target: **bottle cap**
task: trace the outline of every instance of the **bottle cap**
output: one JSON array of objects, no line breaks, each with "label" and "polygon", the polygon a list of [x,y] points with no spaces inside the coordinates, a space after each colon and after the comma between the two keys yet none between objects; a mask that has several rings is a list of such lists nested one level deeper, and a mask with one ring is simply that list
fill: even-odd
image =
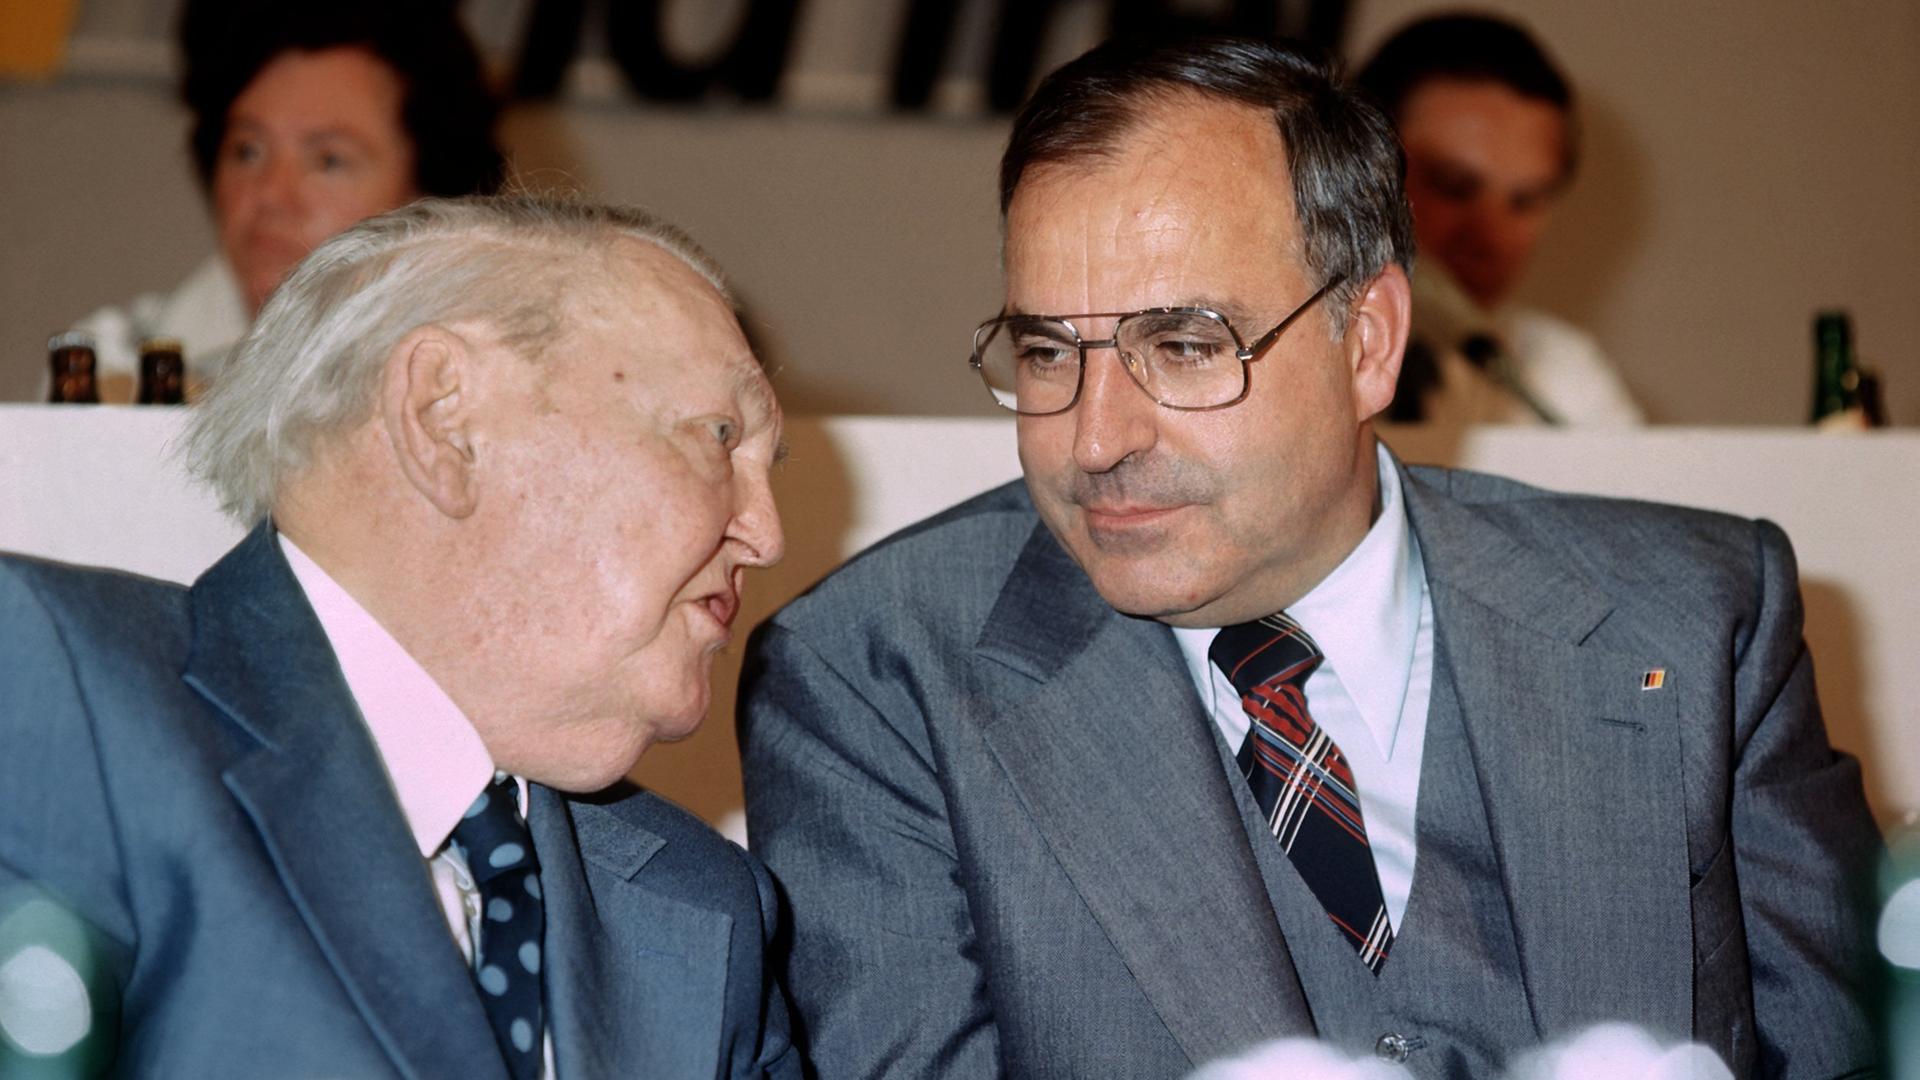
[{"label": "bottle cap", "polygon": [[48,348],[49,353],[69,348],[84,348],[92,351],[95,347],[95,342],[92,336],[86,333],[78,331],[68,331],[52,336],[49,341]]},{"label": "bottle cap", "polygon": [[139,344],[138,350],[140,354],[144,355],[151,352],[169,352],[177,354],[183,353],[183,345],[181,339],[169,337],[150,337],[142,340]]},{"label": "bottle cap", "polygon": [[1848,313],[1842,309],[1828,309],[1817,312],[1813,328],[1816,344],[1821,347],[1836,346],[1843,350],[1851,350],[1851,323]]}]

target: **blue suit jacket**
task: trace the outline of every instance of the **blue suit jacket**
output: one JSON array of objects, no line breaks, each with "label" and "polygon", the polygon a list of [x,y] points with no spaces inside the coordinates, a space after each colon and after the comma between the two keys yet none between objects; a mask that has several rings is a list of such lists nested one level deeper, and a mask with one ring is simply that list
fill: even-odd
[{"label": "blue suit jacket", "polygon": [[[267,527],[258,528],[189,590],[117,573],[0,557],[0,894],[48,896],[72,913],[88,942],[97,1033],[124,1072],[145,1076],[310,1076],[505,1077],[483,1011],[377,754],[321,628]],[[578,799],[532,786],[530,818],[547,902],[546,979],[556,1063],[563,1076],[799,1076],[783,1000],[765,976],[762,955],[778,911],[771,882],[759,863],[685,813],[646,792]]]}]

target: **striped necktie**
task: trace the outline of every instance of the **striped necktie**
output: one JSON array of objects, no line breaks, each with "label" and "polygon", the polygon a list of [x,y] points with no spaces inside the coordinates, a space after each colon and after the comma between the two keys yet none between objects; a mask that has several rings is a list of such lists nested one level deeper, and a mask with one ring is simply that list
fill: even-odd
[{"label": "striped necktie", "polygon": [[1220,630],[1209,650],[1209,657],[1239,693],[1251,725],[1236,759],[1263,816],[1299,874],[1370,971],[1379,974],[1394,941],[1351,770],[1339,748],[1309,715],[1303,686],[1324,657],[1307,633],[1284,613]]}]

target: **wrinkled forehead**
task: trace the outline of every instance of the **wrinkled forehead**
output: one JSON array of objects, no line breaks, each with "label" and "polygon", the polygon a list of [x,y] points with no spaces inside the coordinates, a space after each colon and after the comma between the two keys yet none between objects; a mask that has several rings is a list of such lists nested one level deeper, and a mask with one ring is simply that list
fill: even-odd
[{"label": "wrinkled forehead", "polygon": [[1015,203],[1036,189],[1055,189],[1120,177],[1134,180],[1146,187],[1201,185],[1216,197],[1238,191],[1266,203],[1277,198],[1290,212],[1293,201],[1289,155],[1272,110],[1184,89],[1168,89],[1143,94],[1134,102],[1122,124],[1101,140],[1056,156],[1038,157],[1024,168],[1007,211],[1010,228]]},{"label": "wrinkled forehead", "polygon": [[585,319],[600,319],[634,336],[637,349],[651,364],[705,376],[704,385],[722,387],[746,409],[777,416],[779,407],[764,368],[754,353],[734,306],[712,280],[673,251],[641,238],[623,237],[608,250],[608,269],[583,291],[580,300]]},{"label": "wrinkled forehead", "polygon": [[1022,178],[1008,209],[1004,252],[1008,310],[1107,311],[1225,299],[1257,291],[1244,277],[1284,273],[1301,255],[1284,143],[1266,110],[1189,96],[1142,114],[1133,133],[1109,152],[1031,167]]},{"label": "wrinkled forehead", "polygon": [[[553,299],[557,320],[571,327],[615,327],[664,346],[698,339],[702,347],[751,356],[731,303],[706,276],[669,250],[644,239],[620,235],[604,245],[560,255],[547,269],[557,286]],[[530,286],[542,272],[530,267],[526,276]]]},{"label": "wrinkled forehead", "polygon": [[1491,79],[1434,78],[1418,84],[1404,97],[1396,122],[1409,158],[1416,162],[1429,157],[1458,160],[1464,164],[1491,163],[1548,174],[1548,180],[1562,180],[1572,167],[1575,140],[1570,113],[1549,100],[1528,96],[1500,81]]},{"label": "wrinkled forehead", "polygon": [[1139,218],[1152,214],[1157,206],[1181,207],[1200,217],[1223,222],[1293,219],[1293,197],[1289,154],[1270,110],[1190,93],[1145,101],[1124,129],[1099,150],[1037,162],[1025,169],[1008,208],[1006,226],[1010,242],[1043,211],[1069,209],[1095,199],[1123,202],[1121,209]]},{"label": "wrinkled forehead", "polygon": [[658,242],[639,236],[623,234],[612,237],[597,250],[598,260],[583,259],[580,269],[608,285],[624,303],[666,308],[691,318],[721,318],[737,327],[730,298],[723,293],[721,286],[677,253]]}]

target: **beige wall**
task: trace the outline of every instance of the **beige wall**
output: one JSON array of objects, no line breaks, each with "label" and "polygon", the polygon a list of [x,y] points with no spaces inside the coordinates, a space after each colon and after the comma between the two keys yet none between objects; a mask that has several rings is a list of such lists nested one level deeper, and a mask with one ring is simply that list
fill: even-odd
[{"label": "beige wall", "polygon": [[[1807,405],[1812,311],[1836,303],[1853,309],[1861,352],[1886,370],[1895,419],[1920,423],[1920,197],[1920,7],[1907,0],[1586,3],[1576,0],[1485,4],[1526,17],[1551,42],[1583,93],[1589,138],[1584,170],[1525,290],[1529,299],[1590,325],[1659,420],[1798,424]],[[997,305],[993,172],[1005,125],[998,120],[902,120],[864,109],[659,110],[619,103],[518,111],[507,128],[517,164],[541,187],[558,181],[653,206],[692,229],[734,273],[783,369],[781,386],[797,411],[980,412],[982,398],[963,367],[966,332]],[[184,122],[160,79],[89,77],[45,87],[0,86],[0,398],[26,397],[37,383],[45,336],[97,304],[168,284],[197,262],[211,243],[180,146]],[[1436,5],[1418,0],[1357,0],[1352,40],[1361,54],[1404,17]],[[861,0],[819,0],[803,35],[858,33]],[[872,1],[874,45],[863,57],[890,51],[896,4]]]}]

